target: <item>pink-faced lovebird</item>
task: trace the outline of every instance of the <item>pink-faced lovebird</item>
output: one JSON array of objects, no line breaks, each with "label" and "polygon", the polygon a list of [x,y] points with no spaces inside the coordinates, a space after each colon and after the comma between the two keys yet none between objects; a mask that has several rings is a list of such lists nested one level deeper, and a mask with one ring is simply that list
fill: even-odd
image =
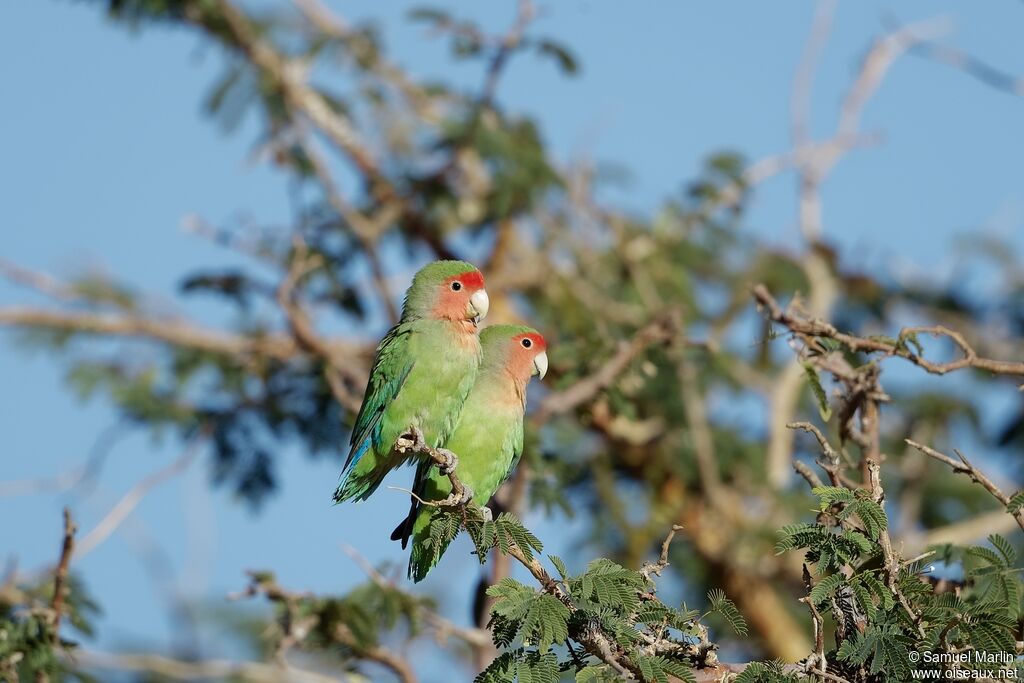
[{"label": "pink-faced lovebird", "polygon": [[471,264],[460,261],[436,261],[417,271],[406,294],[401,319],[386,335],[378,346],[363,401],[353,428],[342,480],[334,494],[335,503],[351,499],[364,500],[376,489],[387,473],[405,462],[407,456],[395,451],[396,439],[413,428],[421,430],[427,445],[440,448],[454,429],[466,399],[475,381],[482,356],[477,324],[487,314],[488,302],[482,274]]},{"label": "pink-faced lovebird", "polygon": [[[473,491],[473,503],[483,507],[514,469],[522,453],[524,438],[524,417],[527,385],[533,374],[543,377],[547,370],[546,342],[538,332],[530,327],[514,325],[496,325],[484,329],[480,335],[483,358],[476,381],[467,399],[455,430],[445,444],[445,448],[455,453],[459,459],[457,473],[461,482]],[[446,548],[430,547],[430,522],[437,513],[438,507],[420,504],[414,499],[409,516],[392,534],[392,540],[401,540],[404,549],[410,534],[413,538],[408,576],[418,583],[435,566]],[[436,469],[422,463],[417,471],[416,495],[427,502],[444,499],[451,491],[450,480]]]}]

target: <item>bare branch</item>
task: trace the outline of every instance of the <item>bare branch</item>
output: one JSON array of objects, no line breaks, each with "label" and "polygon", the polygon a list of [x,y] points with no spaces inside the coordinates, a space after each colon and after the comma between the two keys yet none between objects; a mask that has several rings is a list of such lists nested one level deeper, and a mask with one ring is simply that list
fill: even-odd
[{"label": "bare branch", "polygon": [[0,276],[12,283],[34,290],[51,298],[61,301],[72,301],[80,298],[79,294],[71,287],[46,273],[30,270],[0,257]]},{"label": "bare branch", "polygon": [[[841,332],[830,323],[816,319],[809,319],[783,309],[762,283],[753,288],[753,295],[771,320],[784,326],[794,333],[811,338],[827,338],[836,340],[852,351],[868,353],[879,353],[889,357],[894,356],[906,359],[930,373],[941,375],[968,367],[1002,375],[1024,376],[1024,362],[1003,361],[979,357],[973,348],[960,333],[941,326],[908,327],[901,330],[896,341],[878,337],[862,337]],[[964,355],[959,359],[943,363],[933,362],[914,352],[903,341],[908,335],[925,333],[948,338],[958,346]]]},{"label": "bare branch", "polygon": [[[310,596],[293,592],[282,587],[269,573],[249,571],[250,581],[246,588],[239,593],[229,595],[228,599],[234,600],[262,595],[272,602],[277,603],[285,608],[286,616],[281,621],[282,637],[277,646],[276,658],[281,665],[288,667],[286,655],[290,648],[301,643],[317,625],[319,618],[316,614],[306,615],[300,608],[300,601]],[[382,646],[362,644],[344,623],[338,622],[328,635],[336,641],[350,648],[362,659],[378,663],[390,670],[404,683],[416,683],[417,678],[409,662]]]},{"label": "bare branch", "polygon": [[380,299],[392,323],[398,322],[399,314],[392,297],[377,245],[380,236],[388,225],[398,217],[401,209],[393,202],[386,204],[377,217],[371,219],[360,212],[345,199],[338,189],[333,176],[330,172],[327,165],[311,142],[303,141],[302,147],[324,192],[328,202],[345,222],[360,243],[369,263],[374,282]]},{"label": "bare branch", "polygon": [[[263,38],[246,15],[229,0],[216,0],[216,5],[236,47],[258,68],[264,72],[278,88],[283,98],[292,109],[303,114],[343,153],[347,156],[360,173],[375,183],[388,184],[376,160],[349,120],[332,108],[325,98],[306,82],[300,69],[286,60],[276,49]],[[193,12],[185,16],[205,29],[200,17]]]},{"label": "bare branch", "polygon": [[204,432],[192,438],[181,455],[166,467],[144,478],[118,501],[95,527],[82,538],[76,552],[76,559],[81,559],[105,541],[125,520],[152,489],[183,471],[188,467],[199,453],[199,447],[204,441]]},{"label": "bare branch", "polygon": [[991,87],[1014,96],[1024,96],[1024,78],[1013,75],[995,67],[961,50],[930,40],[922,41],[911,49],[911,53],[941,63],[945,64],[962,71]]},{"label": "bare branch", "polygon": [[[976,467],[958,450],[953,451],[958,455],[958,461],[928,446],[909,439],[904,439],[907,444],[928,456],[951,467],[954,472],[965,474],[973,481],[984,488],[1006,508],[1010,503],[1010,498],[990,479]],[[1022,530],[1024,530],[1024,510],[1019,509],[1015,512],[1010,513]]]},{"label": "bare branch", "polygon": [[[421,86],[409,78],[407,74],[386,59],[383,55],[375,53],[369,63],[369,68],[385,82],[392,86],[406,99],[418,116],[428,123],[437,124],[443,122],[443,114],[434,102],[434,97],[427,94]],[[311,26],[325,35],[332,36],[346,42],[353,52],[358,52],[357,35],[338,14],[334,13],[319,0],[292,0]]]},{"label": "bare branch", "polygon": [[[421,606],[419,615],[434,629],[438,642],[442,643],[450,636],[454,636],[473,647],[489,646],[493,643],[490,632],[485,629],[459,626],[435,611]],[[389,580],[373,567],[371,563],[353,547],[345,545],[342,549],[367,575],[379,588],[391,590],[398,590],[394,582]]]},{"label": "bare branch", "polygon": [[804,478],[812,489],[824,486],[823,481],[804,463],[794,459],[793,466],[794,470],[802,477]]},{"label": "bare branch", "polygon": [[74,537],[77,529],[69,509],[65,507],[63,512],[64,528],[64,533],[60,557],[54,575],[54,585],[51,606],[53,617],[52,639],[54,643],[59,642],[59,628],[66,596],[66,585],[69,566],[74,549]]},{"label": "bare branch", "polygon": [[422,501],[423,504],[439,507],[454,507],[467,505],[472,498],[473,492],[460,481],[456,473],[458,459],[457,455],[443,448],[435,448],[427,444],[421,431],[417,428],[412,428],[398,438],[395,447],[398,452],[407,455],[424,455],[428,458],[438,467],[440,472],[448,477],[452,488],[450,495],[446,499],[439,501]]},{"label": "bare branch", "polygon": [[896,60],[916,44],[935,38],[950,30],[950,22],[943,19],[929,19],[904,26],[876,39],[863,61],[857,77],[843,100],[838,130],[839,134],[852,134],[857,130],[864,107],[881,83],[885,76]]},{"label": "bare branch", "polygon": [[256,662],[234,662],[223,660],[183,661],[152,654],[117,654],[85,649],[79,649],[66,656],[72,664],[83,668],[156,674],[169,679],[181,681],[238,679],[258,683],[338,683],[338,678],[292,666],[282,667],[278,665]]},{"label": "bare branch", "polygon": [[286,361],[295,356],[298,350],[294,340],[284,335],[271,335],[260,337],[247,337],[195,327],[183,320],[162,320],[137,316],[90,313],[80,313],[27,308],[0,308],[0,325],[17,327],[50,329],[62,332],[143,338],[212,353],[243,356],[260,355]]},{"label": "bare branch", "polygon": [[661,577],[661,573],[669,564],[668,556],[671,544],[677,532],[684,529],[681,525],[674,524],[662,544],[660,556],[658,561],[654,563],[647,563],[640,569],[640,573],[644,575],[645,578],[650,579],[651,573]]}]

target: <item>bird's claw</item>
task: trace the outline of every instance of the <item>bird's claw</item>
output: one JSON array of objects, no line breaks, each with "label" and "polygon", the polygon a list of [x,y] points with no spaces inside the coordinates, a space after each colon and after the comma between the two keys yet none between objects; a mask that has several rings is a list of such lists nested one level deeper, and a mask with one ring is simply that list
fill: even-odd
[{"label": "bird's claw", "polygon": [[404,454],[410,451],[416,452],[424,450],[425,444],[425,438],[421,429],[417,427],[413,426],[399,437],[396,442],[396,450]]},{"label": "bird's claw", "polygon": [[493,512],[489,507],[485,506],[481,506],[480,511],[484,521],[489,522],[493,521]]},{"label": "bird's claw", "polygon": [[472,500],[474,496],[474,492],[470,487],[463,485],[461,495],[458,495],[454,492],[436,504],[440,507],[463,507],[469,504]]},{"label": "bird's claw", "polygon": [[446,476],[454,472],[458,465],[458,456],[451,451],[443,448],[436,449],[437,454],[444,458],[444,463],[437,466],[441,475]]}]

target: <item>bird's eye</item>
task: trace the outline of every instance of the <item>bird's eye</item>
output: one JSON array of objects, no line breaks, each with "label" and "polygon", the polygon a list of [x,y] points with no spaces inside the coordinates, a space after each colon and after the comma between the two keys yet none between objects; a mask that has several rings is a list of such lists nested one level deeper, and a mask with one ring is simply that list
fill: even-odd
[{"label": "bird's eye", "polygon": [[526,338],[522,339],[521,343],[524,348],[529,348],[532,346],[533,342],[529,338]]},{"label": "bird's eye", "polygon": [[452,291],[460,291],[462,288],[462,283],[458,281],[454,281],[451,283],[451,287]]}]

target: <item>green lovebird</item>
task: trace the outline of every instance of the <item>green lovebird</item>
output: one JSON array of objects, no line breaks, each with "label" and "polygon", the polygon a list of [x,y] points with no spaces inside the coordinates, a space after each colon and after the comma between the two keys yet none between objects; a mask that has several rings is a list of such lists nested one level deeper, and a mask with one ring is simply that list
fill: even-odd
[{"label": "green lovebird", "polygon": [[[480,335],[483,357],[479,373],[461,414],[457,427],[444,446],[459,457],[457,473],[461,482],[474,492],[472,501],[483,507],[513,470],[522,454],[524,438],[524,418],[527,384],[533,375],[544,376],[547,370],[546,342],[538,332],[530,327],[514,325],[496,325],[484,329]],[[446,548],[428,548],[429,526],[438,508],[421,504],[414,498],[409,516],[393,531],[392,540],[401,540],[404,549],[411,534],[412,546],[408,574],[416,582],[420,582],[437,563]],[[442,500],[451,493],[451,484],[447,477],[425,463],[418,468],[415,486],[417,497],[427,501]]]},{"label": "green lovebird", "polygon": [[482,274],[470,263],[450,260],[433,262],[416,273],[406,294],[401,318],[379,344],[362,404],[353,428],[342,480],[334,494],[334,501],[364,500],[372,494],[388,472],[404,463],[407,457],[395,451],[396,439],[411,429],[420,429],[427,445],[439,448],[452,433],[467,397],[476,379],[482,355],[478,332],[479,321],[486,315],[489,303]]}]

